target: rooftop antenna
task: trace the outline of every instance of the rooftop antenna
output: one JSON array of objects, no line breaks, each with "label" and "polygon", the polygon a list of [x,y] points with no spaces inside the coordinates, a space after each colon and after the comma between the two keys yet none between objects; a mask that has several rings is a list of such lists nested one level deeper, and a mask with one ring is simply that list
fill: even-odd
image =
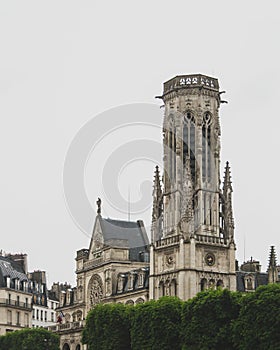
[{"label": "rooftop antenna", "polygon": [[130,221],[130,187],[128,187],[128,221]]},{"label": "rooftop antenna", "polygon": [[244,236],[244,259],[243,260],[245,264],[245,258],[246,254],[245,256],[246,250],[246,246],[245,233]]}]

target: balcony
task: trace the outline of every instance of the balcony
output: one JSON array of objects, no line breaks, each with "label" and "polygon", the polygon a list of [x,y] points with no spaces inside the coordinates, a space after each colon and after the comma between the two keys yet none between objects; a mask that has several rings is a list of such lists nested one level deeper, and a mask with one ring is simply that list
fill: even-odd
[{"label": "balcony", "polygon": [[76,330],[78,331],[85,327],[85,322],[87,321],[83,320],[81,321],[80,321],[65,323],[46,327],[49,331],[56,332],[63,332],[67,331],[68,332],[69,330],[76,331]]},{"label": "balcony", "polygon": [[167,237],[162,239],[155,242],[156,248],[167,246],[174,245],[178,245],[180,240],[180,235],[170,235],[172,236],[167,236]]},{"label": "balcony", "polygon": [[215,236],[205,235],[198,235],[197,233],[196,237],[196,241],[200,243],[204,243],[209,244],[227,246],[227,240],[224,238]]},{"label": "balcony", "polygon": [[32,305],[29,303],[21,302],[16,300],[10,299],[0,298],[0,306],[7,306],[16,308],[20,308],[25,309],[32,310]]}]

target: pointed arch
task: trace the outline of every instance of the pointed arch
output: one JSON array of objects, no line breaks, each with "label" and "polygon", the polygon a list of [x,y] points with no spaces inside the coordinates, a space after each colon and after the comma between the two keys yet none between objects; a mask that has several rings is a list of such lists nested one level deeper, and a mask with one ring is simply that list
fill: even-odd
[{"label": "pointed arch", "polygon": [[217,286],[216,284],[217,288],[223,288],[224,286],[224,284],[222,280],[220,278],[217,282]]},{"label": "pointed arch", "polygon": [[196,121],[193,112],[189,111],[188,110],[185,114],[183,128],[183,133],[182,137],[183,141],[183,165],[185,165],[186,159],[186,157],[189,157],[190,161],[191,174],[192,174],[193,181],[195,181],[196,165],[195,154],[196,156]]},{"label": "pointed arch", "polygon": [[177,296],[177,283],[176,279],[172,279],[170,287],[171,291],[170,289],[170,295],[173,296]]},{"label": "pointed arch", "polygon": [[159,290],[159,297],[161,297],[165,295],[165,292],[164,283],[165,282],[161,281],[160,280],[158,288]]},{"label": "pointed arch", "polygon": [[88,292],[89,304],[92,306],[101,302],[102,297],[103,299],[104,291],[102,278],[97,274],[94,274],[91,278],[88,285]]},{"label": "pointed arch", "polygon": [[201,291],[203,291],[207,289],[207,282],[206,278],[202,278],[200,283],[201,287]]},{"label": "pointed arch", "polygon": [[212,144],[211,139],[211,133],[212,121],[213,119],[211,114],[208,110],[207,112],[205,112],[203,116],[202,131],[202,177],[204,181],[210,181],[212,177],[213,160],[213,155],[211,149]]}]

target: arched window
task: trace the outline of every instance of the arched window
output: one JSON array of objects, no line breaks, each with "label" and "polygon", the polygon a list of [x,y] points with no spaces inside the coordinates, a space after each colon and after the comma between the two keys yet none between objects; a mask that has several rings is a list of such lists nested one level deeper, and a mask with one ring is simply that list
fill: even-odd
[{"label": "arched window", "polygon": [[168,141],[168,174],[167,174],[171,184],[174,184],[174,182],[176,175],[176,127],[175,127],[173,119],[171,119],[169,124]]},{"label": "arched window", "polygon": [[196,135],[195,120],[191,113],[189,111],[184,119],[183,136],[183,163],[185,166],[186,157],[190,157],[190,165],[192,176],[193,182],[195,181],[196,163],[195,159],[196,149]]},{"label": "arched window", "polygon": [[159,284],[159,297],[161,297],[165,295],[164,284],[162,280]]},{"label": "arched window", "polygon": [[211,179],[212,169],[213,155],[211,152],[211,126],[212,120],[211,115],[209,112],[205,113],[203,117],[202,134],[202,177],[204,181],[210,181]]},{"label": "arched window", "polygon": [[209,288],[211,289],[215,289],[215,280],[214,279],[210,279],[209,284]]},{"label": "arched window", "polygon": [[200,282],[201,286],[201,291],[203,291],[207,289],[207,281],[204,277],[202,280],[201,278],[201,284]]},{"label": "arched window", "polygon": [[82,319],[82,312],[83,311],[79,310],[77,312],[77,321],[81,321]]},{"label": "arched window", "polygon": [[66,313],[65,316],[65,321],[66,323],[70,323],[71,317],[72,316],[68,313]]},{"label": "arched window", "polygon": [[171,296],[176,296],[177,294],[177,286],[176,281],[174,278],[171,283]]},{"label": "arched window", "polygon": [[101,278],[98,274],[94,274],[91,279],[88,286],[88,292],[90,304],[92,306],[101,302],[101,300],[103,297],[103,283]]},{"label": "arched window", "polygon": [[218,280],[217,283],[217,288],[223,288],[224,286],[223,281],[222,280]]},{"label": "arched window", "polygon": [[244,277],[245,286],[245,290],[251,290],[251,291],[255,289],[255,283],[254,276],[251,274],[248,275]]},{"label": "arched window", "polygon": [[79,343],[76,347],[76,350],[81,350],[81,347]]},{"label": "arched window", "polygon": [[144,299],[142,298],[138,298],[135,303],[138,304],[144,303]]},{"label": "arched window", "polygon": [[127,300],[125,303],[125,305],[134,305],[134,304],[133,300]]},{"label": "arched window", "polygon": [[65,350],[70,350],[70,346],[66,343],[64,344],[62,349]]}]

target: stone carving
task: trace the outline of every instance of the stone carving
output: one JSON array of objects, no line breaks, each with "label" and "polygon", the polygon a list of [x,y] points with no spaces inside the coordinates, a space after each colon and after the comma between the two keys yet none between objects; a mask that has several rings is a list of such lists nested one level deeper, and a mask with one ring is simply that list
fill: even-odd
[{"label": "stone carving", "polygon": [[97,214],[101,215],[101,200],[98,196],[98,200],[96,201],[97,207]]},{"label": "stone carving", "polygon": [[101,277],[98,275],[94,275],[90,281],[89,292],[90,305],[92,306],[99,303],[103,297],[103,285]]}]

